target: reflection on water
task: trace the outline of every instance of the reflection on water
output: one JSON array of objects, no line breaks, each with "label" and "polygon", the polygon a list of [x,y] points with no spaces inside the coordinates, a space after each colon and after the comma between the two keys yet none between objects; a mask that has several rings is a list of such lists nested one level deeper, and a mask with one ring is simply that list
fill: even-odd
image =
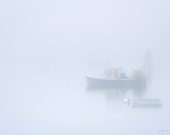
[{"label": "reflection on water", "polygon": [[116,100],[123,103],[123,100],[126,98],[131,99],[136,98],[134,99],[139,98],[144,98],[145,94],[147,91],[147,87],[135,87],[131,88],[123,87],[93,87],[87,86],[87,92],[91,93],[90,92],[100,93],[102,91],[105,95],[105,97],[111,101],[114,100]]},{"label": "reflection on water", "polygon": [[146,98],[145,95],[149,89],[146,86],[138,87],[129,88],[121,86],[122,87],[104,87],[106,86],[100,87],[102,86],[95,87],[87,86],[87,92],[93,92],[97,93],[102,91],[105,95],[105,97],[111,101],[112,103],[112,100],[116,100],[120,102],[124,103],[130,106],[130,107],[137,108],[153,108],[162,107],[162,104],[160,99],[150,98]]}]

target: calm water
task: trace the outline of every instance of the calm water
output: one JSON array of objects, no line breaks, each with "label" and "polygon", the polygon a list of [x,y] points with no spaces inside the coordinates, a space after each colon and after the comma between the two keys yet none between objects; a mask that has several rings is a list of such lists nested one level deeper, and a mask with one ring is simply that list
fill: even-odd
[{"label": "calm water", "polygon": [[[143,91],[127,90],[122,90],[122,92],[112,89],[104,89],[88,90],[85,78],[86,73],[94,72],[97,69],[103,69],[105,65],[103,63],[93,64],[89,63],[83,64],[68,64],[64,63],[60,65],[53,63],[47,67],[48,64],[33,64],[31,65],[18,62],[20,63],[11,63],[12,67],[5,70],[1,79],[1,92],[0,96],[1,112],[0,132],[5,135],[8,134],[44,134],[78,134],[88,134],[92,135],[97,134],[101,135],[105,134],[109,135],[116,134],[120,135],[125,134],[139,135],[148,134],[154,135],[161,134],[169,134],[169,124],[168,116],[170,112],[168,99],[169,95],[167,93],[169,87],[167,78],[162,76],[158,77],[154,74],[150,87]],[[149,98],[158,98],[162,100],[163,107],[159,108],[133,108],[122,103],[120,97],[120,93],[123,97],[136,98],[144,97]]]}]

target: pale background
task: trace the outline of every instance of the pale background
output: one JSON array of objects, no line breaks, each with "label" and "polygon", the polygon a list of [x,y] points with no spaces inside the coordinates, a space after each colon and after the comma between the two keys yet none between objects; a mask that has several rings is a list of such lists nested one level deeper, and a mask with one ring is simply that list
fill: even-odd
[{"label": "pale background", "polygon": [[[131,135],[145,135],[170,134],[170,123],[169,119],[170,109],[170,91],[169,81],[170,77],[170,65],[169,61],[170,57],[170,7],[170,2],[167,0],[122,0],[118,1],[112,0],[88,0],[84,1],[72,0],[73,1],[65,0],[60,1],[48,0],[31,0],[27,1],[21,0],[0,1],[0,60],[1,64],[0,69],[0,135],[7,135],[81,135],[114,135],[122,135],[126,134]],[[145,92],[138,96],[153,98],[160,98],[163,104],[163,108],[151,108],[133,109],[123,104],[119,99],[118,95],[113,91],[87,91],[86,86],[85,74],[90,73],[98,69],[102,69],[108,62],[114,66],[118,66],[130,68],[142,68],[146,49],[149,48],[152,56],[154,68],[153,76],[151,85]],[[133,97],[134,93],[130,91],[124,94],[129,97]]]}]

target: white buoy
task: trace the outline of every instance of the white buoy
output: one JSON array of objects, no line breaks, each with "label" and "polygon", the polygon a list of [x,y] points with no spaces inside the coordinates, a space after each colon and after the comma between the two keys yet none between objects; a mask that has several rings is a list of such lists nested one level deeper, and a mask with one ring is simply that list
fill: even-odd
[{"label": "white buoy", "polygon": [[124,98],[123,101],[124,104],[129,105],[130,105],[130,101],[129,98]]}]

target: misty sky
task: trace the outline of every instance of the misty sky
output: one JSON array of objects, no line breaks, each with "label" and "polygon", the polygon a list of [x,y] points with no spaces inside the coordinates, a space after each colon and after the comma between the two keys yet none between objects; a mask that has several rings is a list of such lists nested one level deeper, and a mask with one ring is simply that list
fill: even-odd
[{"label": "misty sky", "polygon": [[124,53],[132,53],[144,51],[147,48],[166,48],[163,50],[167,50],[169,42],[170,20],[170,2],[167,0],[159,1],[161,0],[151,1],[146,0],[138,1],[133,0],[127,1],[123,0],[119,1],[108,0],[104,1],[91,0],[83,1],[52,1],[54,0],[46,1],[40,1],[36,0],[24,1],[19,0],[15,1],[0,1],[0,14],[1,18],[0,25],[0,37],[1,49],[5,55],[11,55],[11,57],[21,55],[24,57],[32,55],[32,56],[41,55],[39,56],[60,54],[67,55],[72,55],[76,56],[82,54],[87,56],[103,54],[117,53],[120,52],[119,56]]}]

